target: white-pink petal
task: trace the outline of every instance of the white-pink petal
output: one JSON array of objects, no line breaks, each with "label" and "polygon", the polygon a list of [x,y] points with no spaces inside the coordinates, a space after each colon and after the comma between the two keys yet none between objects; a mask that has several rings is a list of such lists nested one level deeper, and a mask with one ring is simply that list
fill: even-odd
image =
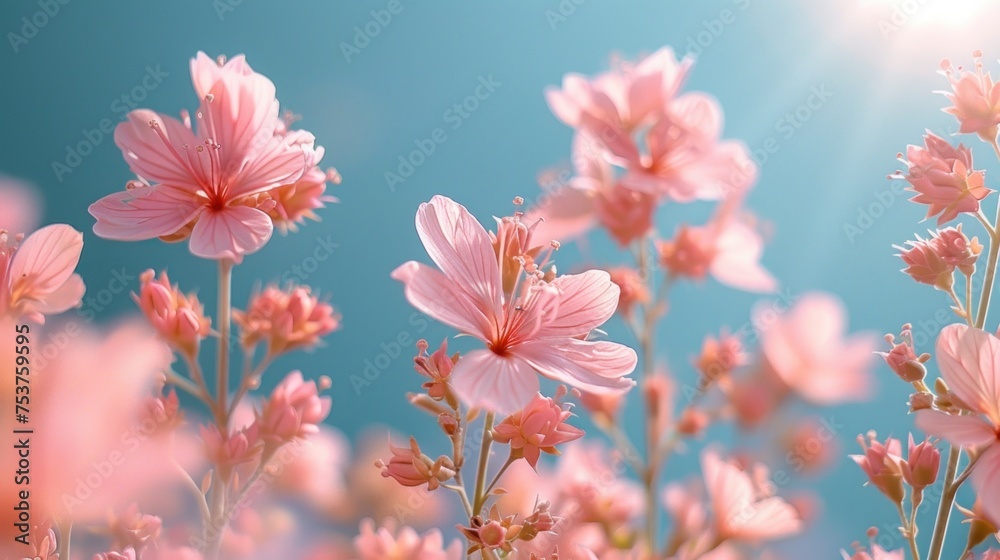
[{"label": "white-pink petal", "polygon": [[617,308],[621,289],[612,282],[609,274],[602,270],[591,270],[580,274],[560,276],[549,284],[559,291],[557,311],[553,317],[545,321],[541,327],[535,334],[538,338],[551,337],[573,337],[586,335],[607,321],[614,313]]},{"label": "white-pink petal", "polygon": [[205,210],[192,230],[190,241],[190,249],[195,256],[212,259],[227,259],[237,263],[241,262],[244,255],[256,252],[267,243],[273,231],[273,222],[267,214],[257,209],[244,206],[233,206],[217,211]]},{"label": "white-pink petal", "polygon": [[464,333],[472,335],[484,340],[490,338],[495,327],[494,318],[484,314],[468,294],[459,288],[444,274],[430,266],[413,261],[409,261],[398,267],[390,274],[392,278],[403,283],[407,300],[416,308],[427,315]]},{"label": "white-pink petal", "polygon": [[203,209],[203,203],[186,191],[161,185],[154,187],[141,187],[108,195],[91,205],[87,211],[97,219],[93,229],[99,237],[125,241],[139,241],[173,234],[195,219]]},{"label": "white-pink petal", "polygon": [[532,399],[539,389],[538,377],[529,364],[515,357],[502,357],[488,350],[475,350],[462,356],[456,365],[451,375],[452,385],[459,397],[470,406],[482,408],[504,414],[510,414],[523,408]]},{"label": "white-pink petal", "polygon": [[955,445],[974,447],[991,443],[997,440],[995,429],[979,416],[961,415],[952,415],[936,410],[921,410],[916,413],[915,425],[926,434],[944,439]]},{"label": "white-pink petal", "polygon": [[607,341],[589,341],[574,339],[529,342],[521,344],[511,350],[514,354],[528,362],[542,375],[585,391],[598,394],[626,392],[636,383],[626,376],[636,369],[637,356],[634,350],[624,345]]},{"label": "white-pink petal", "polygon": [[995,426],[1000,426],[1000,339],[982,330],[959,324],[945,326],[938,337],[935,355],[941,370],[942,378],[964,403],[987,416]]}]

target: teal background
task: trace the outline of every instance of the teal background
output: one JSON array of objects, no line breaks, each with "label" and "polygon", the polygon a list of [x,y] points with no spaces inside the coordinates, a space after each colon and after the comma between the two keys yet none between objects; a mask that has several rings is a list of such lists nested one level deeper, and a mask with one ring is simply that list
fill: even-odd
[{"label": "teal background", "polygon": [[[317,264],[306,280],[343,312],[343,328],[315,353],[282,359],[276,369],[302,368],[309,376],[331,375],[335,405],[329,422],[351,435],[376,422],[421,434],[435,426],[404,403],[403,392],[419,387],[409,365],[413,346],[403,349],[371,383],[356,391],[351,381],[398,339],[440,341],[451,332],[414,314],[388,273],[405,259],[426,259],[413,229],[416,206],[438,192],[459,200],[482,219],[511,212],[513,196],[535,197],[538,171],[568,161],[571,131],[550,115],[541,92],[571,70],[590,74],[606,69],[611,52],[631,58],[669,44],[684,52],[701,39],[701,52],[687,87],[716,94],[726,111],[726,135],[757,149],[776,139],[749,203],[775,230],[763,261],[793,295],[817,289],[839,293],[849,307],[852,329],[885,333],[908,321],[928,340],[940,329],[948,304],[943,296],[902,276],[892,246],[923,230],[922,209],[908,202],[884,177],[899,167],[894,155],[930,128],[944,134],[956,132],[955,122],[938,110],[946,101],[931,91],[947,85],[935,72],[942,56],[968,63],[975,47],[996,55],[1000,40],[979,23],[996,20],[1000,8],[990,7],[963,28],[907,22],[884,37],[879,22],[892,15],[890,2],[759,0],[647,1],[571,0],[551,0],[465,3],[401,0],[402,9],[348,62],[342,49],[388,2],[253,1],[93,2],[71,0],[15,52],[9,40],[41,7],[35,2],[16,0],[0,6],[3,130],[0,136],[0,171],[38,184],[46,197],[46,222],[66,222],[88,233],[81,271],[93,295],[110,286],[115,270],[135,277],[147,267],[166,268],[184,288],[197,288],[211,309],[214,304],[214,264],[193,259],[182,246],[152,242],[123,244],[95,238],[87,206],[99,197],[122,188],[129,177],[119,152],[108,135],[70,172],[58,177],[52,167],[106,118],[117,122],[124,114],[119,98],[141,84],[149,65],[169,74],[138,105],[171,114],[196,106],[188,75],[188,59],[201,49],[212,55],[246,53],[252,65],[277,83],[279,98],[328,149],[324,165],[336,165],[345,181],[330,192],[341,199],[296,235],[278,237],[236,271],[236,302],[243,302],[254,286],[313,268],[308,260],[322,241],[337,244],[330,258]],[[832,559],[870,526],[892,527],[896,515],[845,457],[828,478],[805,483],[826,499],[820,526],[788,551]],[[688,362],[706,332],[743,325],[756,298],[711,283],[680,288],[660,337],[661,353],[683,379],[691,379]],[[905,416],[908,391],[879,365],[878,395],[872,402],[832,409],[844,455],[855,450],[853,436],[875,426],[883,434],[904,435],[911,423]],[[403,183],[390,190],[384,175],[437,127],[448,137]],[[445,111],[472,94],[483,76],[501,84],[456,130]],[[557,255],[565,270],[584,262],[616,263],[611,243],[595,235],[584,256],[570,246]],[[781,120],[807,102],[814,87],[834,93],[789,138]],[[87,306],[104,322],[133,310],[130,297],[107,294]],[[678,219],[703,220],[708,208],[669,208],[660,224],[667,233]],[[692,460],[672,462],[669,475],[692,472]],[[948,549],[957,557],[965,530],[956,527]],[[987,149],[975,145],[989,172],[997,169]],[[613,338],[629,340],[616,321],[607,327]],[[730,23],[712,23],[731,9]],[[859,226],[859,235],[849,236],[844,225]],[[638,428],[638,412],[630,411],[629,421]]]}]

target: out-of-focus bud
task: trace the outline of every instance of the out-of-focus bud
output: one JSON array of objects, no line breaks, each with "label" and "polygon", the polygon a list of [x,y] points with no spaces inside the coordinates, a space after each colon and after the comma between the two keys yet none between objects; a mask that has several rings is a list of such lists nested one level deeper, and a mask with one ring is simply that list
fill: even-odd
[{"label": "out-of-focus bud", "polygon": [[650,292],[639,271],[629,267],[616,267],[608,270],[612,280],[620,289],[620,293],[617,312],[626,317],[630,317],[636,304],[649,304],[652,298]]},{"label": "out-of-focus bud", "polygon": [[738,335],[730,335],[724,332],[718,338],[705,337],[701,352],[695,363],[696,367],[701,374],[703,386],[707,386],[723,378],[735,369],[746,364],[749,358],[743,351],[743,343]]},{"label": "out-of-focus bud", "polygon": [[688,408],[682,412],[677,422],[677,431],[681,434],[690,437],[695,437],[701,435],[710,422],[710,418],[704,411],[694,408]]},{"label": "out-of-focus bud", "polygon": [[458,432],[459,426],[458,420],[451,414],[443,413],[438,416],[438,424],[446,435],[451,436],[455,435]]}]

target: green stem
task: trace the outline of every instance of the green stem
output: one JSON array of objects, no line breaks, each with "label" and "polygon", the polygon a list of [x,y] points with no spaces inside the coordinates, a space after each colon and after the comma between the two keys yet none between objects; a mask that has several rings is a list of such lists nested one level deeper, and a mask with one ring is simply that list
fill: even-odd
[{"label": "green stem", "polygon": [[952,446],[949,451],[942,496],[939,507],[928,554],[928,560],[940,560],[947,530],[951,511],[957,491],[957,486],[953,484],[955,480],[958,463],[962,448]]},{"label": "green stem", "polygon": [[486,414],[483,431],[483,439],[481,445],[475,485],[475,492],[473,498],[473,515],[479,515],[480,514],[487,498],[484,493],[491,445],[493,440],[492,433],[495,417],[495,413],[490,412]]}]

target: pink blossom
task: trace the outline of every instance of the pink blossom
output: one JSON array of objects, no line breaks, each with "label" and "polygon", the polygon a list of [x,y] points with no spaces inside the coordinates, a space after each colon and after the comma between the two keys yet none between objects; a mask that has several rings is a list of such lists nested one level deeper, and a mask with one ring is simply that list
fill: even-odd
[{"label": "pink blossom", "polygon": [[4,229],[0,229],[0,317],[6,317],[16,320],[25,319],[38,323],[44,323],[46,315],[58,314],[80,305],[85,289],[82,278],[74,272],[79,260],[83,245],[82,234],[69,226],[60,224],[45,227],[26,237],[21,233],[9,233]]},{"label": "pink blossom", "polygon": [[507,417],[494,427],[494,441],[511,446],[511,457],[522,456],[532,467],[536,467],[541,452],[552,454],[558,454],[556,446],[582,437],[585,432],[565,422],[574,415],[560,404],[559,399],[565,392],[564,388],[554,399],[538,394],[521,410]]},{"label": "pink blossom", "polygon": [[752,186],[757,176],[757,168],[743,142],[720,140],[722,125],[722,111],[715,99],[706,94],[696,92],[683,95],[669,104],[667,114],[646,132],[646,143],[649,153],[625,162],[628,171],[622,181],[628,188],[657,194],[682,203],[698,200],[717,200],[729,197],[740,197]]},{"label": "pink blossom", "polygon": [[338,329],[340,325],[340,316],[329,303],[321,302],[306,286],[291,285],[283,290],[271,285],[251,298],[246,311],[234,310],[233,321],[240,327],[242,344],[249,349],[263,341],[267,343],[268,352],[273,356],[301,348],[314,348],[323,337]]},{"label": "pink blossom", "polygon": [[[275,388],[257,416],[257,422],[260,432],[260,437],[270,445],[284,443],[297,438],[303,438],[318,432],[318,427],[329,414],[332,403],[330,397],[319,397],[319,389],[315,381],[306,382],[299,371],[293,371]],[[330,379],[320,380],[323,387],[328,388]]]},{"label": "pink blossom", "polygon": [[257,195],[298,181],[322,157],[322,149],[314,148],[311,134],[281,134],[274,85],[265,77],[251,71],[242,59],[212,71],[211,61],[201,53],[192,63],[192,78],[201,101],[194,128],[185,112],[182,121],[144,109],[132,111],[116,130],[115,138],[133,172],[143,180],[130,182],[127,190],[107,196],[89,207],[96,220],[95,233],[105,238],[133,241],[162,237],[173,241],[190,237],[189,247],[192,253],[203,258],[240,262],[244,255],[258,251],[270,238],[275,225],[268,213],[276,204]]},{"label": "pink blossom", "polygon": [[112,537],[112,549],[131,548],[141,553],[144,548],[155,545],[160,535],[162,527],[162,520],[157,516],[142,514],[137,504],[131,504],[118,515],[114,515],[110,523],[110,530]]},{"label": "pink blossom", "polygon": [[898,439],[892,438],[887,438],[884,444],[876,439],[876,435],[874,431],[867,433],[867,438],[859,435],[858,441],[864,451],[864,455],[851,455],[850,458],[864,471],[870,482],[891,500],[895,503],[902,503],[904,496],[902,468],[901,445]]},{"label": "pink blossom", "polygon": [[618,158],[629,160],[637,157],[638,149],[630,138],[632,131],[659,118],[667,104],[678,92],[693,62],[689,57],[678,61],[672,49],[664,48],[634,64],[621,62],[609,72],[592,79],[576,74],[566,74],[561,89],[551,88],[546,90],[546,98],[553,113],[566,124],[579,130],[604,146]]},{"label": "pink blossom", "polygon": [[414,359],[414,369],[431,380],[424,383],[423,387],[431,398],[438,400],[445,398],[448,394],[447,387],[453,369],[458,357],[458,353],[453,357],[448,355],[448,348],[447,339],[444,339],[438,349],[431,354],[427,354],[427,342],[423,340],[418,341],[419,354]]},{"label": "pink blossom", "polygon": [[780,497],[763,495],[755,488],[751,476],[734,464],[721,459],[713,452],[707,451],[702,454],[702,470],[713,511],[716,535],[719,540],[731,539],[740,541],[753,542],[783,538],[797,533],[802,530],[802,521],[794,508]]},{"label": "pink blossom", "polygon": [[392,456],[387,463],[380,460],[375,462],[375,466],[381,469],[382,476],[386,478],[392,478],[401,485],[409,487],[414,487],[427,485],[429,490],[435,490],[441,483],[452,479],[456,473],[455,466],[447,456],[440,456],[437,460],[433,460],[421,452],[420,448],[415,439],[410,437],[408,447],[395,447],[390,441],[389,446]]},{"label": "pink blossom", "polygon": [[154,270],[146,270],[140,277],[140,290],[138,295],[133,294],[133,298],[137,303],[149,322],[161,337],[172,346],[192,359],[196,355],[201,341],[210,334],[211,319],[205,316],[203,306],[195,294],[185,294],[179,290],[178,286],[171,284],[166,271],[161,272],[160,277],[156,279]]},{"label": "pink blossom", "polygon": [[960,224],[956,227],[950,227],[939,230],[932,235],[939,256],[948,264],[960,270],[963,274],[971,275],[975,269],[975,264],[983,248],[976,237],[969,239],[962,231],[962,225]]},{"label": "pink blossom", "polygon": [[912,383],[923,380],[927,373],[926,368],[922,363],[931,357],[927,355],[917,356],[914,345],[911,325],[905,324],[900,335],[901,342],[897,343],[894,335],[888,334],[884,337],[891,346],[890,352],[877,352],[886,362],[899,378],[908,383]]},{"label": "pink blossom", "polygon": [[751,218],[740,210],[741,201],[737,198],[731,198],[720,204],[715,214],[708,224],[694,227],[682,225],[673,239],[660,242],[658,247],[661,264],[676,276],[700,280],[710,274],[719,282],[735,288],[753,292],[766,293],[776,291],[778,284],[776,280],[759,262],[763,252],[764,240],[757,231]]},{"label": "pink blossom", "polygon": [[906,179],[910,184],[910,190],[917,193],[911,200],[928,206],[927,218],[938,216],[937,225],[953,220],[961,213],[975,213],[979,210],[980,202],[992,191],[984,186],[984,172],[973,170],[972,151],[961,144],[956,148],[945,140],[928,131],[924,140],[925,147],[911,145],[907,147],[906,159],[899,158],[908,168],[906,175],[899,173],[891,177]]},{"label": "pink blossom", "polygon": [[874,337],[867,334],[845,335],[847,316],[842,304],[832,296],[820,293],[803,294],[788,311],[780,314],[770,307],[758,307],[755,313],[754,322],[760,332],[762,353],[766,361],[767,371],[775,375],[777,379],[806,400],[815,404],[826,405],[863,399],[870,393],[870,369],[875,348]]},{"label": "pink blossom", "polygon": [[934,244],[917,236],[916,241],[907,241],[904,247],[895,246],[901,252],[897,255],[902,259],[906,266],[902,271],[919,283],[927,284],[944,291],[950,290],[954,283],[954,266],[950,265],[939,256]]},{"label": "pink blossom", "polygon": [[955,445],[979,449],[980,456],[971,476],[977,494],[984,498],[982,505],[985,513],[996,525],[1000,525],[1000,478],[1000,420],[1000,339],[990,333],[961,324],[954,324],[945,327],[938,336],[935,355],[941,372],[941,377],[969,414],[952,414],[939,410],[921,410],[916,413],[916,423],[925,433],[945,439]]},{"label": "pink blossom", "polygon": [[459,560],[463,555],[463,548],[459,541],[453,541],[446,549],[440,531],[436,529],[420,535],[410,527],[397,528],[394,522],[387,522],[377,529],[373,520],[367,519],[361,522],[360,533],[353,541],[358,560]]},{"label": "pink blossom", "polygon": [[984,71],[980,51],[974,53],[975,71],[952,68],[951,63],[945,59],[941,64],[942,72],[949,80],[952,91],[943,93],[953,105],[943,110],[955,116],[960,124],[960,133],[976,133],[985,141],[990,142],[996,140],[998,125],[1000,121],[1000,84],[994,82],[989,73]]},{"label": "pink blossom", "polygon": [[620,294],[617,312],[627,317],[631,315],[633,308],[637,305],[643,305],[651,302],[652,297],[648,287],[638,271],[629,267],[615,267],[608,270],[612,281],[619,287]]},{"label": "pink blossom", "polygon": [[871,542],[870,547],[866,549],[856,542],[854,544],[854,553],[850,554],[842,549],[841,553],[844,560],[905,560],[906,556],[902,548],[894,551],[888,551],[875,543],[879,531],[873,527],[868,530],[868,535]]},{"label": "pink blossom", "polygon": [[41,216],[42,202],[39,192],[35,187],[16,179],[0,175],[0,201],[4,202],[0,210],[0,228],[14,234],[32,231],[38,226]]},{"label": "pink blossom", "polygon": [[244,464],[256,462],[259,458],[262,448],[259,438],[259,428],[254,424],[232,432],[227,435],[222,434],[217,426],[202,426],[200,430],[201,438],[204,444],[206,456],[219,473],[221,480],[229,481],[235,469]]},{"label": "pink blossom", "polygon": [[723,332],[717,338],[710,336],[705,337],[700,354],[695,362],[695,366],[702,375],[703,380],[707,383],[715,382],[725,377],[734,370],[747,364],[749,359],[744,350],[744,345],[739,335],[733,335]]},{"label": "pink blossom", "polygon": [[93,560],[137,560],[137,555],[135,549],[131,547],[128,547],[120,552],[111,551],[94,555]]},{"label": "pink blossom", "polygon": [[[417,230],[430,256],[440,270],[410,260],[395,270],[391,276],[404,283],[407,300],[421,311],[484,342],[488,348],[464,354],[451,374],[453,388],[467,403],[508,414],[523,407],[540,388],[535,372],[582,390],[597,392],[626,392],[634,383],[625,376],[633,370],[638,358],[632,349],[612,342],[585,340],[587,335],[614,314],[620,293],[606,272],[596,270],[549,279],[542,271],[546,262],[536,262],[531,249],[521,255],[522,259],[510,259],[509,245],[494,245],[489,235],[464,207],[439,195],[421,205],[417,215]],[[521,228],[516,217],[500,220],[500,230]],[[533,246],[529,228],[524,242],[518,245],[522,250]],[[493,237],[499,242],[508,238],[502,231]],[[510,277],[520,279],[510,284]]]},{"label": "pink blossom", "polygon": [[618,529],[639,518],[644,510],[645,498],[638,484],[621,475],[621,459],[616,457],[602,444],[584,440],[569,443],[563,450],[552,477],[554,494],[553,501],[573,512],[574,518],[581,523],[598,523],[607,528]]},{"label": "pink blossom", "polygon": [[900,462],[903,478],[916,492],[935,483],[938,477],[941,455],[934,442],[925,440],[916,445],[915,441],[910,433],[908,443],[907,460]]}]

